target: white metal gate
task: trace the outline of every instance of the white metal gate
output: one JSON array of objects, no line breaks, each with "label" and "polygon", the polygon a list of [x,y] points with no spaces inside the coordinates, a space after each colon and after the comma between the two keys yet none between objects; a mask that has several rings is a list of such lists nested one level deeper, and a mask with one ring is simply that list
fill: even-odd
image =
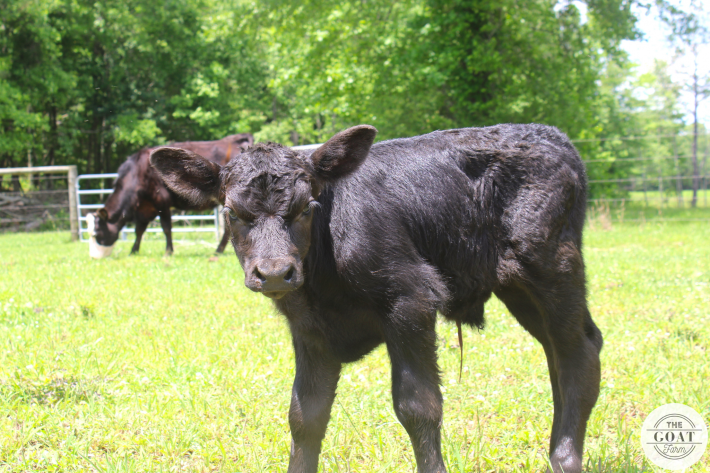
[{"label": "white metal gate", "polygon": [[[114,179],[119,175],[116,173],[107,173],[105,174],[87,174],[79,175],[76,180],[76,195],[77,211],[79,222],[79,235],[80,241],[89,241],[87,218],[85,215],[91,211],[104,207],[104,204],[96,204],[82,203],[82,196],[111,194],[114,189],[81,188],[82,181],[88,181],[102,179]],[[221,240],[220,229],[220,218],[218,208],[215,208],[214,211],[208,214],[190,215],[172,215],[172,222],[181,221],[189,222],[200,221],[212,221],[214,225],[181,227],[173,227],[171,232],[176,233],[201,232],[213,232],[218,242]],[[135,228],[126,226],[121,230],[121,239],[126,240],[128,233],[135,233]],[[162,228],[152,223],[145,232],[153,233],[162,232]]]}]

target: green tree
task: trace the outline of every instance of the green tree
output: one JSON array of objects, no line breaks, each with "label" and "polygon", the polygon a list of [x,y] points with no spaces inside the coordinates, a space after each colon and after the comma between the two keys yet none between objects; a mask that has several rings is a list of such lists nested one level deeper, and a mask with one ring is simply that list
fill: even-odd
[{"label": "green tree", "polygon": [[[380,139],[419,134],[442,128],[489,125],[502,122],[554,124],[575,139],[593,178],[635,177],[644,171],[629,158],[648,149],[632,150],[621,137],[650,130],[655,110],[630,92],[628,87],[651,87],[633,76],[632,68],[619,46],[623,39],[637,38],[631,0],[588,0],[584,3],[549,0],[337,0],[230,2],[222,0],[170,0],[160,3],[143,0],[7,0],[0,5],[0,158],[3,165],[27,163],[28,158],[39,164],[76,162],[83,171],[111,171],[140,147],[173,140],[214,139],[230,133],[251,131],[259,138],[294,144],[321,142],[340,129],[359,123],[373,123],[380,131]],[[660,8],[678,24],[682,19],[663,3]],[[600,195],[612,192],[612,185],[593,191]]]},{"label": "green tree", "polygon": [[216,139],[230,133],[257,128],[265,119],[262,112],[265,93],[266,67],[252,33],[246,26],[251,12],[219,1],[203,0],[152,2],[145,0],[48,0],[42,1],[10,0],[1,6],[0,53],[2,90],[22,97],[27,103],[14,109],[42,116],[41,128],[1,108],[3,124],[11,122],[13,148],[4,153],[6,163],[16,162],[28,153],[44,164],[74,161],[84,170],[95,172],[113,171],[124,158],[141,147],[171,140]]},{"label": "green tree", "polygon": [[259,136],[294,142],[319,141],[332,130],[363,121],[378,126],[381,138],[412,135],[439,128],[486,125],[502,122],[540,122],[556,125],[574,137],[582,136],[596,120],[599,89],[598,81],[608,64],[626,60],[619,50],[620,40],[637,37],[629,3],[615,0],[589,1],[586,23],[573,3],[558,8],[558,1],[478,0],[457,0],[449,3],[438,0],[371,0],[367,2],[312,0],[296,4],[272,0],[258,16],[262,41],[268,45],[273,64],[270,88],[274,96],[269,122]]}]

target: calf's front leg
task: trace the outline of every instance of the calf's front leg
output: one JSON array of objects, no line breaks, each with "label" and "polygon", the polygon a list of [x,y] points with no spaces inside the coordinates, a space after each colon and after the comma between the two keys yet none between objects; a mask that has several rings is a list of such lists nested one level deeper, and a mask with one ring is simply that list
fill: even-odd
[{"label": "calf's front leg", "polygon": [[225,225],[225,228],[223,233],[222,238],[216,250],[216,253],[221,254],[223,253],[229,241],[229,239],[231,235],[231,231],[229,226]]},{"label": "calf's front leg", "polygon": [[294,336],[294,344],[296,364],[296,372],[293,386],[289,418],[292,440],[288,473],[317,473],[318,459],[330,414],[341,369],[341,365],[332,354],[323,349],[305,343]]},{"label": "calf's front leg", "polygon": [[[443,418],[443,400],[439,386],[440,378],[436,352],[436,335],[435,331],[436,313],[420,313],[403,317],[401,313],[393,317],[388,324],[385,336],[392,367],[392,390],[395,413],[410,436],[416,460],[418,473],[446,473],[441,453],[441,440],[440,431]],[[399,309],[404,309],[401,304]]]},{"label": "calf's front leg", "polygon": [[136,223],[135,232],[136,238],[133,246],[131,250],[130,254],[137,254],[139,251],[141,242],[143,235],[147,228],[148,222],[141,220],[137,220]]}]

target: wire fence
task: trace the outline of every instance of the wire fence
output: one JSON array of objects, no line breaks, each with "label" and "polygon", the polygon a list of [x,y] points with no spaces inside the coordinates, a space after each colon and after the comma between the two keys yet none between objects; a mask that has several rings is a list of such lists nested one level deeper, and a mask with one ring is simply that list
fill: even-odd
[{"label": "wire fence", "polygon": [[0,176],[0,231],[29,231],[68,230],[70,226],[69,200],[67,191],[68,187],[68,179],[67,175],[45,174],[23,176],[15,175]]},{"label": "wire fence", "polygon": [[[87,214],[103,207],[108,197],[113,191],[113,180],[119,176],[115,173],[108,174],[86,174],[77,176],[77,207],[79,218],[79,237],[81,241],[88,241],[90,237],[88,230]],[[220,215],[217,208],[208,212],[202,211],[172,211],[171,224],[171,232],[176,233],[205,233],[210,232],[215,234],[217,241],[221,239],[220,226]],[[159,216],[148,225],[146,234],[163,233]],[[120,232],[120,239],[127,240],[127,233],[135,233],[134,222],[127,222]]]},{"label": "wire fence", "polygon": [[670,134],[662,133],[604,139],[573,140],[586,165],[588,176],[588,202],[590,219],[603,218],[610,222],[621,221],[631,222],[652,220],[675,221],[710,221],[710,203],[708,157],[710,147],[707,133],[692,134],[680,131]]}]

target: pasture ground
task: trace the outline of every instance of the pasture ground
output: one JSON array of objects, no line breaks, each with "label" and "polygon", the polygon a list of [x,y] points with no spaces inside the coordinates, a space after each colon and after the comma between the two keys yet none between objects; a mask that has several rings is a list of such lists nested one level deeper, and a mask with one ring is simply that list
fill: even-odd
[{"label": "pasture ground", "polygon": [[[290,438],[287,416],[294,367],[288,328],[267,299],[247,291],[234,253],[209,261],[216,243],[194,240],[176,244],[175,256],[163,257],[163,239],[147,239],[139,256],[128,257],[131,242],[119,244],[110,259],[90,261],[86,244],[70,243],[68,233],[0,234],[0,471],[199,472],[267,472],[286,471]],[[707,222],[591,225],[584,237],[591,311],[604,336],[602,391],[588,427],[585,460],[589,472],[661,471],[646,462],[638,440],[644,416],[660,405],[672,402],[686,403],[710,420],[710,227]],[[442,449],[450,472],[538,472],[544,469],[552,416],[552,401],[543,351],[494,298],[486,306],[487,328],[482,332],[464,329],[465,365],[462,381],[457,382],[459,357],[455,325],[438,325],[445,409]],[[407,435],[392,412],[387,352],[381,347],[360,362],[345,367],[321,456],[321,472],[414,472],[415,467]],[[689,471],[710,472],[710,451]]]}]

